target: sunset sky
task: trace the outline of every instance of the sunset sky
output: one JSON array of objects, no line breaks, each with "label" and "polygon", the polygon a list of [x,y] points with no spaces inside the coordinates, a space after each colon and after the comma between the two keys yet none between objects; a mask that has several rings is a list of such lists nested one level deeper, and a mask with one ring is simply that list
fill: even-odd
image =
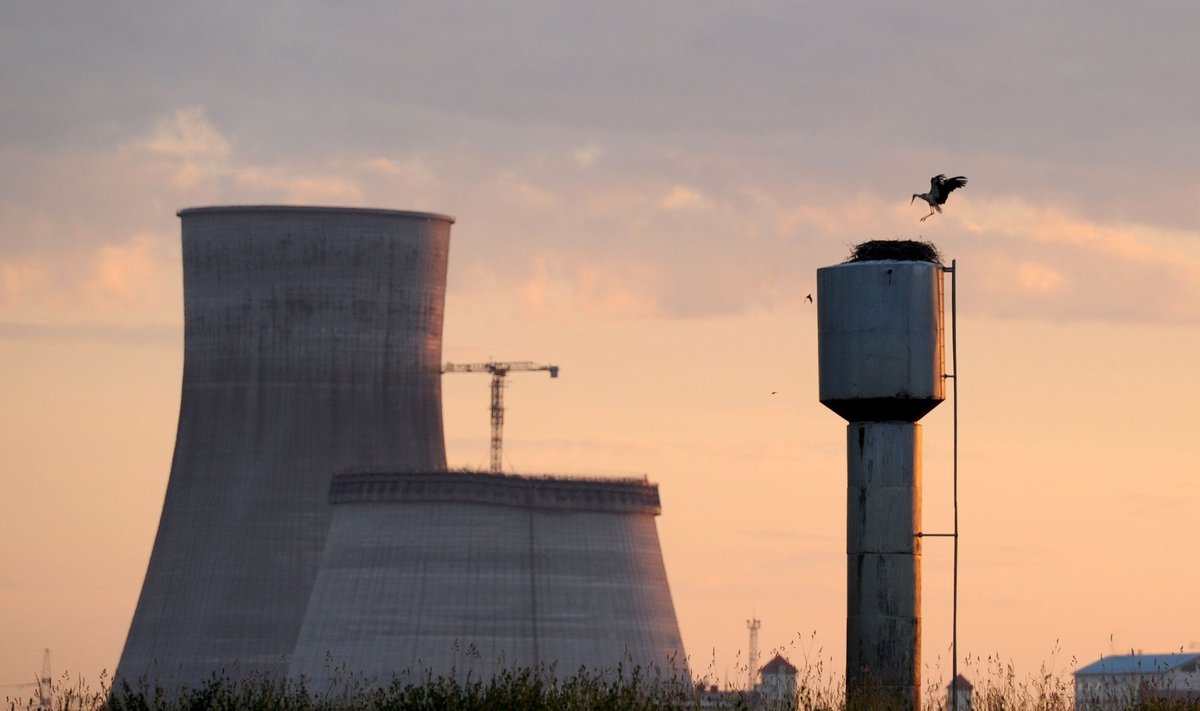
[{"label": "sunset sky", "polygon": [[[652,2],[355,2],[55,3],[0,1],[0,685],[30,682],[50,647],[55,671],[94,680],[116,664],[143,579],[171,463],[182,372],[182,287],[177,209],[202,205],[290,203],[433,211],[453,216],[443,358],[448,361],[529,360],[560,365],[560,378],[521,372],[508,379],[504,464],[513,472],[650,476],[661,488],[660,536],[685,647],[697,674],[743,679],[749,616],[761,618],[760,649],[841,672],[845,618],[845,423],[817,402],[815,269],[842,261],[854,243],[876,238],[929,239],[958,264],[961,543],[959,644],[962,654],[1063,674],[1110,652],[1199,650],[1197,523],[1200,517],[1200,116],[1200,4],[1170,2]],[[452,466],[488,466],[488,377],[468,374],[443,378],[447,449]],[[924,543],[924,641],[927,680],[949,678],[951,544],[937,538]],[[951,403],[924,419],[925,530],[951,528]],[[969,177],[937,217],[909,200],[938,172]]]}]

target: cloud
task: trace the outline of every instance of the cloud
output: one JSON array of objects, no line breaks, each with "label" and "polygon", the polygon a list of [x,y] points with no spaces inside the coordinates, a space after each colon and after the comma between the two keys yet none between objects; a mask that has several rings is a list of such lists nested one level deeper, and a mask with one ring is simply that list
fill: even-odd
[{"label": "cloud", "polygon": [[642,287],[647,281],[646,277],[629,279],[629,268],[618,267],[614,269],[598,265],[585,265],[575,274],[573,287],[576,303],[586,312],[607,317],[644,317],[655,315],[659,310],[654,298],[645,292]]},{"label": "cloud", "polygon": [[[251,3],[214,13],[196,8],[30,9],[6,26],[0,61],[14,69],[3,98],[7,127],[20,138],[109,130],[203,100],[204,109],[186,108],[158,130],[148,146],[162,152],[220,155],[220,139],[231,135],[254,146],[256,163],[306,162],[316,156],[442,154],[461,146],[489,155],[533,153],[552,135],[577,167],[598,168],[632,141],[685,144],[695,160],[732,171],[793,173],[834,189],[880,183],[908,170],[928,177],[949,163],[1000,192],[1085,197],[1094,207],[1115,206],[1147,219],[1172,205],[1179,225],[1195,214],[1179,203],[1195,192],[1194,95],[1184,90],[1200,52],[1187,29],[1195,25],[1198,10],[1183,4],[1146,13],[1118,4],[1097,7],[1075,2],[1045,8],[1031,4],[1014,16],[989,8],[951,8],[931,3],[906,10],[769,2],[743,7],[618,3],[590,9],[571,2],[463,12],[420,6],[330,6],[303,1],[285,18]],[[192,186],[203,179],[205,161],[180,159],[170,179]],[[709,196],[711,187],[685,173],[689,186]],[[846,55],[846,36],[865,50]],[[940,69],[937,81],[923,80],[933,66]]]},{"label": "cloud", "polygon": [[956,207],[955,219],[960,219],[966,229],[979,234],[990,232],[1018,236],[1036,243],[1059,245],[1072,245],[1088,251],[1106,253],[1122,259],[1140,259],[1153,258],[1154,250],[1147,242],[1147,238],[1159,231],[1149,226],[1132,223],[1107,223],[1085,218],[1056,206],[1038,205],[1012,195],[1007,198],[972,201]]},{"label": "cloud", "polygon": [[201,106],[178,110],[160,122],[150,134],[136,143],[138,147],[159,155],[188,158],[223,159],[227,158],[230,152],[229,142],[210,124]]},{"label": "cloud", "polygon": [[517,288],[517,301],[527,313],[543,316],[552,312],[561,313],[570,300],[570,290],[565,280],[559,276],[562,261],[551,256],[540,256],[532,259],[529,268],[530,273]]},{"label": "cloud", "polygon": [[0,303],[9,308],[37,298],[48,291],[50,284],[50,274],[40,258],[33,257],[16,260],[0,261]]},{"label": "cloud", "polygon": [[[661,145],[609,134],[582,142],[578,131],[557,132],[517,153],[481,145],[491,128],[463,138],[452,151],[437,142],[418,153],[387,144],[325,158],[258,151],[247,157],[201,107],[168,111],[143,135],[86,155],[76,162],[91,201],[83,211],[108,210],[111,220],[64,219],[48,206],[24,222],[61,239],[57,251],[14,254],[0,266],[0,295],[10,302],[39,292],[44,305],[88,298],[161,314],[151,291],[177,291],[176,284],[139,288],[149,271],[167,263],[139,235],[172,234],[174,209],[182,205],[259,202],[369,204],[456,214],[453,270],[491,275],[468,288],[497,288],[528,313],[549,313],[558,304],[609,317],[701,318],[792,308],[812,290],[815,268],[842,260],[853,243],[872,238],[920,237],[937,241],[947,256],[962,259],[965,294],[975,294],[978,312],[1002,317],[1047,320],[1200,321],[1196,282],[1200,267],[1197,233],[1129,220],[1118,221],[1047,199],[1040,204],[1019,193],[1004,194],[976,179],[926,224],[916,222],[923,211],[907,203],[912,178],[886,192],[877,185],[839,186],[832,176],[774,171],[751,154],[742,168],[704,159],[707,147],[685,139]],[[45,181],[62,178],[69,192],[78,193],[64,162]],[[516,132],[517,146],[540,132]],[[121,209],[103,207],[108,198]]]},{"label": "cloud", "polygon": [[233,180],[234,185],[249,192],[268,195],[273,199],[296,203],[356,203],[362,200],[362,190],[355,180],[336,175],[298,175],[286,168],[239,167],[236,171]]},{"label": "cloud", "polygon": [[[354,171],[335,165],[326,166],[324,171],[305,170],[285,162],[270,164],[253,164],[242,159],[235,147],[209,119],[201,106],[176,110],[161,120],[145,135],[129,143],[126,148],[145,157],[147,161],[143,167],[135,163],[131,168],[167,172],[175,189],[194,193],[201,188],[217,195],[232,195],[232,202],[277,201],[297,203],[314,202],[358,203],[363,199],[362,190],[354,178],[348,174]],[[358,166],[365,171],[425,181],[432,177],[420,162],[406,164],[383,158],[359,160]]]},{"label": "cloud", "polygon": [[1042,294],[1062,290],[1069,285],[1069,281],[1060,272],[1049,266],[1034,262],[1023,262],[1018,264],[1015,280],[1019,288],[1023,290]]},{"label": "cloud", "polygon": [[520,183],[515,187],[517,196],[526,204],[534,207],[547,208],[556,206],[559,202],[558,198],[552,192],[534,186],[527,183]]},{"label": "cloud", "polygon": [[993,315],[1051,321],[1164,322],[1200,323],[1200,233],[1165,229],[1137,223],[1102,222],[1055,207],[1040,207],[1015,198],[993,201],[977,201],[964,206],[956,213],[971,237],[955,244],[963,253],[963,263],[973,276],[965,278],[963,288],[974,292],[978,308]]},{"label": "cloud", "polygon": [[437,183],[437,177],[421,158],[406,160],[396,160],[383,157],[375,157],[361,161],[361,167],[367,171],[380,174],[412,184],[431,185]]},{"label": "cloud", "polygon": [[100,298],[125,303],[141,301],[155,296],[152,285],[159,270],[154,254],[156,239],[149,234],[139,234],[120,244],[106,244],[101,246],[96,257],[94,271],[89,283],[83,287],[88,299]]},{"label": "cloud", "polygon": [[531,260],[529,274],[516,288],[516,300],[527,313],[540,317],[559,317],[580,312],[603,318],[641,318],[659,314],[659,307],[654,298],[643,289],[646,279],[630,274],[639,270],[625,265],[603,264],[568,264],[560,257],[542,256]]},{"label": "cloud", "polygon": [[232,150],[229,141],[210,123],[202,107],[193,107],[176,111],[170,116],[161,120],[150,133],[132,144],[133,148],[162,159],[164,163],[173,166],[172,182],[179,188],[192,188],[202,181],[216,177],[228,171],[230,157]]},{"label": "cloud", "polygon": [[[149,233],[138,233],[125,238],[90,247],[83,245],[66,255],[49,252],[35,256],[0,259],[0,302],[6,318],[5,338],[44,339],[50,336],[61,341],[77,334],[95,341],[105,329],[134,329],[134,340],[146,340],[135,332],[146,322],[169,322],[181,316],[180,297],[181,266],[175,242]],[[122,340],[123,335],[109,340]]]},{"label": "cloud", "polygon": [[[659,163],[644,156],[640,173],[610,172],[610,167],[634,160],[627,146],[609,149],[603,168],[582,174],[567,165],[542,164],[540,155],[503,171],[500,194],[490,182],[465,183],[462,188],[451,271],[478,270],[491,276],[456,288],[500,290],[529,313],[545,315],[561,308],[616,317],[701,318],[798,309],[806,293],[814,292],[816,268],[844,260],[854,244],[869,239],[929,239],[938,244],[946,258],[960,260],[961,292],[975,315],[1054,322],[1089,321],[1125,322],[1200,322],[1200,233],[1130,221],[1116,221],[1058,204],[980,190],[957,192],[943,214],[918,222],[926,210],[910,205],[902,188],[899,195],[867,190],[814,192],[804,179],[787,181],[779,176],[740,175],[719,181],[700,173],[684,184],[674,159]],[[553,184],[552,198],[535,187]]]},{"label": "cloud", "polygon": [[535,184],[527,177],[512,170],[507,170],[498,175],[497,186],[501,195],[523,207],[529,207],[541,210],[557,207],[560,203],[560,198],[555,192]]},{"label": "cloud", "polygon": [[582,168],[588,168],[595,164],[598,159],[603,155],[604,150],[597,146],[584,146],[575,149],[571,154],[576,165]]},{"label": "cloud", "polygon": [[1038,206],[1016,197],[975,197],[952,204],[935,222],[920,224],[904,203],[863,193],[814,203],[808,200],[789,203],[777,189],[771,197],[743,205],[733,191],[706,194],[705,220],[681,225],[647,226],[646,234],[664,232],[687,236],[673,241],[676,246],[686,243],[686,252],[649,242],[636,247],[637,259],[646,269],[623,273],[630,292],[647,294],[660,314],[689,317],[791,308],[810,288],[816,268],[842,260],[853,243],[875,238],[921,238],[936,241],[947,259],[959,259],[963,290],[976,314],[1056,322],[1200,322],[1200,233],[1138,223],[1103,221],[1056,206]]},{"label": "cloud", "polygon": [[704,209],[707,205],[707,201],[699,191],[682,185],[674,185],[668,193],[659,198],[657,202],[658,207],[666,211],[697,210]]},{"label": "cloud", "polygon": [[0,321],[0,341],[67,343],[138,344],[175,346],[182,342],[183,334],[183,323],[149,323],[127,324],[91,322],[22,322]]}]

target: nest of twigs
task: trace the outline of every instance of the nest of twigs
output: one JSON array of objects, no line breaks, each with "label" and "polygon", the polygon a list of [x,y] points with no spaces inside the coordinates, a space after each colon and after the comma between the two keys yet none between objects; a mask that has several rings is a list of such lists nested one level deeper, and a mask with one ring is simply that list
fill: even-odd
[{"label": "nest of twigs", "polygon": [[854,246],[850,256],[844,262],[877,261],[885,260],[902,261],[923,261],[942,265],[940,253],[934,244],[930,242],[913,240],[870,240]]}]

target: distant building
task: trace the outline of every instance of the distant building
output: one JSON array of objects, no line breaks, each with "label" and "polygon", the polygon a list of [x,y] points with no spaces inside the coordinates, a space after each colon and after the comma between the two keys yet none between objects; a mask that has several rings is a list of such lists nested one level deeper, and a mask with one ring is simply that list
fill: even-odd
[{"label": "distant building", "polygon": [[1187,653],[1150,655],[1135,654],[1106,657],[1075,671],[1075,700],[1077,711],[1112,711],[1125,708],[1132,704],[1156,699],[1192,702],[1200,701],[1200,653]]},{"label": "distant building", "polygon": [[752,690],[721,690],[715,685],[706,687],[702,683],[696,687],[698,705],[702,709],[752,709],[766,711],[794,711],[797,707],[797,681],[798,669],[777,653],[767,664],[760,668],[761,682]]},{"label": "distant building", "polygon": [[963,675],[959,674],[954,679],[947,687],[947,693],[946,708],[950,711],[971,711],[973,704],[973,686]]},{"label": "distant building", "polygon": [[759,700],[757,692],[753,691],[728,689],[722,690],[716,685],[706,685],[700,682],[696,687],[696,701],[699,709],[759,709]]},{"label": "distant building", "polygon": [[758,689],[765,707],[771,709],[795,709],[797,699],[797,679],[798,669],[777,653],[773,659],[761,668],[761,683]]}]

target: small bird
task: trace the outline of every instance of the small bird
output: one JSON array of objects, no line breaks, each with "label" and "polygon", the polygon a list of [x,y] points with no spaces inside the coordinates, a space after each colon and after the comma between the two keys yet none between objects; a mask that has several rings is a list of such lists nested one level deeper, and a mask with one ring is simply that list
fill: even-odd
[{"label": "small bird", "polygon": [[808,302],[813,302],[813,299],[811,294],[807,294],[809,295],[806,295],[805,300]]},{"label": "small bird", "polygon": [[954,190],[967,185],[967,178],[963,176],[948,178],[943,173],[932,177],[930,192],[922,194],[913,194],[910,205],[919,197],[930,205],[930,213],[921,218],[922,222],[935,213],[942,213],[941,205],[945,203],[950,193]]}]

